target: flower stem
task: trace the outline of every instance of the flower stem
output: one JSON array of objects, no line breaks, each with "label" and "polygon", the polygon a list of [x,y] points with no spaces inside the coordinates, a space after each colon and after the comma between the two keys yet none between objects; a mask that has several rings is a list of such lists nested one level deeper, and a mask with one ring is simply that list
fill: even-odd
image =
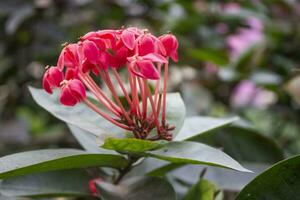
[{"label": "flower stem", "polygon": [[104,118],[117,126],[126,130],[132,131],[132,128],[129,127],[115,120],[110,116],[104,112],[91,102],[86,98],[82,100],[84,101],[83,102],[90,108],[96,112],[101,116]]},{"label": "flower stem", "polygon": [[165,123],[166,115],[166,92],[167,88],[168,72],[168,63],[166,63],[164,67],[164,78],[163,93],[163,103],[162,107],[163,105],[162,112],[162,122]]},{"label": "flower stem", "polygon": [[132,124],[132,121],[129,116],[127,112],[123,106],[113,86],[109,76],[108,71],[102,72],[104,71],[100,71],[100,74],[102,78],[103,79],[110,90],[114,98],[122,111],[122,113],[129,124]]},{"label": "flower stem", "polygon": [[115,68],[112,68],[112,70],[122,90],[124,95],[130,106],[131,106],[132,102],[126,90],[119,74]]}]

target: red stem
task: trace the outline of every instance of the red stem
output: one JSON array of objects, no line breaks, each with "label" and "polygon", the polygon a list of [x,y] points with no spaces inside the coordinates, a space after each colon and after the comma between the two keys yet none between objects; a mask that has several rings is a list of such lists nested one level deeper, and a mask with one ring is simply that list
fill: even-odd
[{"label": "red stem", "polygon": [[84,76],[80,74],[79,75],[80,78],[88,88],[102,104],[111,112],[115,115],[119,117],[121,116],[119,112],[115,110],[108,104],[107,103],[102,97],[98,90],[95,87],[88,79],[84,79],[87,77],[85,76]]},{"label": "red stem", "polygon": [[112,123],[117,126],[126,130],[132,131],[132,128],[129,127],[123,124],[118,122],[112,118],[107,114],[101,110],[95,105],[86,98],[82,100],[84,101],[83,102],[90,108],[96,112],[104,118]]},{"label": "red stem", "polygon": [[126,90],[119,74],[115,68],[112,68],[112,70],[122,90],[124,95],[128,102],[131,107],[132,102]]},{"label": "red stem", "polygon": [[123,106],[113,86],[109,76],[108,71],[100,71],[100,74],[102,78],[103,79],[110,90],[117,103],[122,111],[123,114],[129,124],[132,124],[132,121],[129,116],[127,112]]},{"label": "red stem", "polygon": [[159,125],[158,116],[156,110],[155,104],[154,103],[153,98],[150,91],[149,86],[147,82],[147,79],[143,79],[145,86],[146,93],[149,98],[152,109],[152,114],[153,112],[155,122],[157,127],[157,131],[159,131]]},{"label": "red stem", "polygon": [[162,116],[162,122],[165,123],[166,115],[166,94],[167,88],[168,72],[168,63],[166,63],[164,67],[164,78],[163,93],[163,103],[162,107],[163,105]]}]

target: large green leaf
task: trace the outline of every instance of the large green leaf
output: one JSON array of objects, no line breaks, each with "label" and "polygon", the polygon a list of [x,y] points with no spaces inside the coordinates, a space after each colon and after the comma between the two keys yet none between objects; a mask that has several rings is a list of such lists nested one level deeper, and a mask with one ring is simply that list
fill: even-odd
[{"label": "large green leaf", "polygon": [[171,125],[175,126],[175,130],[172,131],[173,137],[174,137],[178,134],[182,127],[183,126],[186,115],[186,110],[185,105],[179,93],[169,93],[167,94],[166,111],[166,122]]},{"label": "large green leaf", "polygon": [[239,194],[236,200],[263,200],[261,199],[270,200],[290,200],[299,199],[300,195],[300,176],[299,172],[300,166],[300,155],[287,159],[276,164],[258,176],[245,187]]},{"label": "large green leaf", "polygon": [[[164,143],[166,144],[158,144],[153,142],[145,141],[139,141],[137,140],[135,144],[130,144],[130,139],[123,141],[121,138],[120,140],[110,139],[107,145],[102,146],[102,148],[115,149],[119,151],[125,151],[126,153],[130,153],[137,154],[141,156],[152,157],[167,161],[174,163],[196,164],[200,164],[223,167],[240,171],[248,172],[248,170],[244,168],[237,162],[229,156],[223,152],[219,150],[198,142],[184,141],[179,142],[179,141]],[[154,147],[158,149],[155,150],[149,150]],[[115,144],[111,145],[112,140]],[[136,149],[134,148],[136,145]]]},{"label": "large green leaf", "polygon": [[68,126],[70,130],[73,135],[85,150],[92,153],[109,154],[117,154],[115,151],[99,148],[98,139],[95,135],[82,129],[70,124],[68,124]]},{"label": "large green leaf", "polygon": [[0,187],[0,193],[6,196],[13,197],[51,197],[55,196],[59,197],[68,196],[88,196],[92,193],[89,192],[89,180],[93,178],[89,175],[86,171],[77,169],[67,170],[47,172],[40,173],[34,174],[18,177],[5,179]]},{"label": "large green leaf", "polygon": [[223,152],[219,150],[203,144],[195,142],[185,141],[180,142],[170,142],[165,145],[161,148],[153,151],[149,151],[145,153],[145,155],[168,161],[174,163],[198,164],[222,167],[244,172],[250,172],[250,171],[241,166],[239,163]]},{"label": "large green leaf", "polygon": [[132,138],[121,139],[115,138],[107,138],[104,143],[101,147],[107,149],[115,150],[116,151],[123,152],[128,153],[126,152],[133,153],[142,153],[146,151],[153,150],[157,149],[163,146],[165,143],[164,141],[154,141],[144,140]]},{"label": "large green leaf", "polygon": [[186,118],[182,128],[179,133],[175,138],[174,140],[179,141],[191,139],[202,133],[214,130],[230,124],[239,119],[236,117],[224,119],[220,118],[204,117],[196,116],[194,117],[190,117]]},{"label": "large green leaf", "polygon": [[184,198],[184,200],[213,200],[215,199],[215,195],[216,189],[215,185],[213,184],[209,181],[201,178],[196,184],[192,186]]},{"label": "large green leaf", "polygon": [[127,162],[125,158],[119,155],[97,154],[88,153],[84,151],[73,149],[57,149],[53,150],[40,150],[24,152],[10,155],[0,158],[0,179],[11,177],[24,175],[39,172],[51,171],[64,169],[79,168],[98,166],[107,167],[118,168],[122,168],[126,166]]},{"label": "large green leaf", "polygon": [[114,125],[103,118],[87,107],[84,103],[80,103],[75,106],[70,107],[62,105],[58,100],[58,91],[56,91],[51,95],[47,94],[44,90],[31,87],[28,87],[31,93],[33,98],[36,102],[38,104],[59,119],[69,124],[74,125],[84,130],[94,134],[97,136],[105,137],[105,135],[110,136],[119,137],[121,138],[125,136],[125,131]]},{"label": "large green leaf", "polygon": [[139,199],[148,200],[176,200],[176,195],[174,190],[172,186],[165,180],[160,178],[154,177],[135,177],[122,182],[117,185],[113,185],[105,182],[101,182],[97,184],[97,188],[99,189],[100,193],[105,199],[110,200],[141,200]]},{"label": "large green leaf", "polygon": [[261,134],[257,133],[255,130],[238,127],[227,127],[219,131],[209,132],[201,134],[191,140],[200,142],[216,147],[222,148],[224,152],[228,154],[238,161],[246,162],[269,163],[275,163],[285,158],[283,152],[275,142],[271,139],[266,137]]}]

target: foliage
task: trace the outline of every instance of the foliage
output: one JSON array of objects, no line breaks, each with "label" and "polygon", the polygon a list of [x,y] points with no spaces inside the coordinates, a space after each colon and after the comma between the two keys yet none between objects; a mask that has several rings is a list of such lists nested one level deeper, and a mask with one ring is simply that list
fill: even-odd
[{"label": "foliage", "polygon": [[[90,196],[86,182],[100,176],[106,182],[112,183],[119,172],[129,170],[126,163],[130,162],[135,167],[120,182],[121,188],[126,188],[126,182],[130,176],[158,176],[163,178],[153,180],[158,184],[165,184],[168,192],[174,193],[167,183],[166,178],[173,186],[179,199],[189,198],[186,193],[193,195],[205,187],[209,187],[208,194],[212,190],[223,190],[226,198],[249,183],[236,199],[249,199],[248,194],[256,195],[260,198],[282,197],[294,200],[291,188],[297,191],[297,156],[276,164],[285,158],[300,154],[299,131],[299,62],[300,33],[298,23],[300,18],[299,2],[283,0],[273,1],[264,0],[256,1],[162,1],[76,0],[55,0],[31,1],[11,0],[0,2],[0,115],[0,155],[6,155],[22,150],[50,148],[43,160],[27,159],[40,150],[10,155],[26,157],[26,162],[16,161],[14,157],[7,156],[0,158],[0,176],[8,178],[1,182],[0,199],[17,199],[9,196]],[[183,129],[177,128],[178,133],[173,142],[169,144],[161,143],[141,144],[122,132],[118,129],[87,112],[83,120],[61,117],[62,107],[46,107],[55,100],[48,98],[37,102],[55,116],[66,122],[71,131],[66,129],[64,124],[36,105],[29,94],[27,86],[31,85],[40,88],[42,75],[46,64],[55,64],[61,44],[67,41],[72,42],[88,31],[106,28],[119,28],[124,25],[146,27],[155,33],[172,32],[180,40],[179,55],[179,63],[171,66],[170,91],[180,92],[185,103],[186,110],[172,108],[174,119]],[[233,36],[239,40],[241,33],[255,33],[259,40],[245,39],[249,44],[237,56],[233,45],[229,40]],[[245,171],[237,162],[256,173],[239,173],[207,166],[216,165]],[[71,132],[76,139],[85,150],[72,150],[64,155],[54,153],[65,147],[78,149],[78,145],[71,135],[65,132]],[[193,171],[195,166],[187,163],[197,164],[196,170],[203,169],[198,164],[206,164],[207,172],[204,178],[198,179],[199,171]],[[223,187],[224,180],[231,180],[240,186],[233,188]],[[258,19],[263,28],[253,28],[253,24],[249,23],[250,18]],[[181,171],[189,175],[188,181],[173,174]],[[192,148],[210,152],[212,156],[206,157],[207,153],[200,154]],[[262,172],[268,165],[274,165],[251,182],[253,178]],[[72,182],[70,176],[78,177],[82,182]],[[68,184],[64,187],[55,184],[54,178],[63,185],[64,181]],[[121,190],[113,185],[108,185],[109,190]],[[99,165],[113,168],[95,168],[95,162]],[[14,187],[31,185],[29,189],[21,187],[16,191]],[[85,163],[78,163],[76,159],[85,159]],[[11,160],[16,165],[8,165],[7,159]],[[240,116],[239,121],[230,116]],[[78,169],[83,167],[93,167],[84,170]],[[40,96],[39,90],[31,88]],[[274,197],[274,191],[281,194]],[[85,109],[78,108],[78,113]],[[176,148],[185,149],[179,152]],[[181,98],[173,97],[182,102]],[[64,166],[66,160],[69,164]],[[121,140],[115,138],[127,138]]]}]

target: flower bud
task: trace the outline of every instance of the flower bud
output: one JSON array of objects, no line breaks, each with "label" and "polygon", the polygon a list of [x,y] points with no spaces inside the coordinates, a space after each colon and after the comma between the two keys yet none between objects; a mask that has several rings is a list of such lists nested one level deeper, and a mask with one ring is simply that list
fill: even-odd
[{"label": "flower bud", "polygon": [[60,102],[65,105],[68,106],[73,106],[78,103],[83,99],[86,98],[86,92],[85,88],[83,84],[80,80],[77,79],[73,79],[68,81],[66,80],[64,81],[61,90]]},{"label": "flower bud", "polygon": [[178,55],[177,51],[178,47],[178,43],[177,39],[174,35],[170,34],[166,34],[160,37],[159,38],[163,45],[165,49],[165,56],[171,57],[173,61],[177,62],[178,60]]},{"label": "flower bud", "polygon": [[63,79],[63,72],[57,67],[52,66],[47,69],[43,77],[43,82],[42,82],[44,90],[47,92],[51,94],[53,93],[53,88],[58,87],[59,87],[61,82]]}]

